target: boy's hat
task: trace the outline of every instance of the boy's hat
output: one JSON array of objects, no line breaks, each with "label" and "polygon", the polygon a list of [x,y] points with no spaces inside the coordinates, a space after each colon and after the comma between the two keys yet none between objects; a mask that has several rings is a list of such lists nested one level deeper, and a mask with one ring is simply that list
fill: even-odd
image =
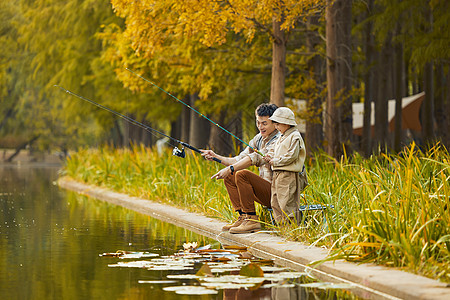
[{"label": "boy's hat", "polygon": [[271,117],[269,117],[269,119],[278,123],[290,125],[295,126],[297,125],[294,114],[291,109],[287,108],[288,107],[280,107],[275,110],[275,111]]}]

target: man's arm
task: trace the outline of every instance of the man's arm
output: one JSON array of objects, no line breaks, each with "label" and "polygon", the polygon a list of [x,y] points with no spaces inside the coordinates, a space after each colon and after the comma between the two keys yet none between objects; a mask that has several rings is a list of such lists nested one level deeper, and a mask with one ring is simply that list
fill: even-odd
[{"label": "man's arm", "polygon": [[236,159],[233,157],[228,157],[222,156],[217,154],[211,150],[199,150],[203,153],[201,155],[206,159],[212,161],[214,157],[215,158],[219,159],[223,165],[228,166],[234,163],[235,163]]},{"label": "man's arm", "polygon": [[250,157],[247,156],[237,162],[233,164],[231,164],[226,167],[222,169],[211,177],[211,179],[223,179],[230,175],[232,171],[230,166],[234,167],[234,172],[236,172],[240,170],[246,169],[251,166],[252,162],[250,158]]}]

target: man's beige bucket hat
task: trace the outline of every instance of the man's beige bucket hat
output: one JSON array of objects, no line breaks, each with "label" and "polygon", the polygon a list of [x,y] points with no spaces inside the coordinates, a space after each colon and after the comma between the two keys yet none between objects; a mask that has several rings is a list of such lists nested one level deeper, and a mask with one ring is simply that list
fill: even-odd
[{"label": "man's beige bucket hat", "polygon": [[295,126],[297,125],[294,114],[291,109],[290,109],[286,107],[278,107],[273,114],[269,119],[278,123],[290,125]]}]

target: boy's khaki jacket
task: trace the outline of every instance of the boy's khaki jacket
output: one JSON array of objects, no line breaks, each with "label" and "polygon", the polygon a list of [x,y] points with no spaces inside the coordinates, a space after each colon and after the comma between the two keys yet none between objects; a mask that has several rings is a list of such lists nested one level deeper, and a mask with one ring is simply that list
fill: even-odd
[{"label": "boy's khaki jacket", "polygon": [[305,145],[300,133],[295,126],[290,128],[276,140],[275,146],[271,150],[268,155],[272,156],[272,170],[274,171],[278,170],[296,172],[302,172],[305,159],[306,155]]}]

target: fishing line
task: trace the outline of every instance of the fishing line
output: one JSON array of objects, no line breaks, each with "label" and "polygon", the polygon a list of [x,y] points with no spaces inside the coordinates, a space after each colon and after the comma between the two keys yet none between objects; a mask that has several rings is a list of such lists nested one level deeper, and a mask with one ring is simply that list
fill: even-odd
[{"label": "fishing line", "polygon": [[127,68],[124,68],[127,70],[140,78],[156,87],[176,100],[195,112],[210,122],[215,125],[241,142],[246,145],[254,151],[263,156],[265,155],[263,154],[255,148],[252,147],[247,143],[217,123],[213,121],[209,118],[197,110],[186,103],[182,101],[175,96],[170,93],[157,85],[153,82],[147,79],[131,70]]},{"label": "fishing line", "polygon": [[[117,112],[111,109],[89,99],[77,94],[70,91],[58,85],[53,85],[59,88],[69,94],[92,104],[113,114],[151,133],[155,132],[175,142],[196,152],[202,154],[201,150],[198,149],[186,143],[172,137],[164,133],[142,123],[136,120],[124,115]],[[176,147],[173,150],[173,155],[178,156],[184,158],[185,156],[184,147],[181,150]],[[221,160],[217,159],[218,158],[213,158],[214,161],[221,163]]]}]

